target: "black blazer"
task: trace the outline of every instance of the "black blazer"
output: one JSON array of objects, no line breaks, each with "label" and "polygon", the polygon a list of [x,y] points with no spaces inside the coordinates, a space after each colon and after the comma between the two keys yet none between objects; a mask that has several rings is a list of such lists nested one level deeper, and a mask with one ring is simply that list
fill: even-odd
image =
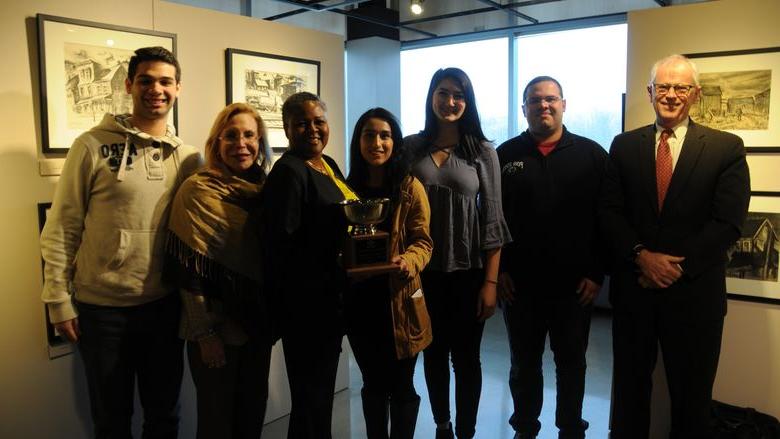
[{"label": "black blazer", "polygon": [[726,251],[739,237],[747,212],[750,196],[750,178],[742,139],[735,135],[696,124],[691,120],[661,213],[658,208],[655,169],[655,126],[651,125],[617,135],[612,144],[599,209],[600,223],[614,259],[610,297],[612,301],[629,300],[639,290],[637,268],[633,262],[633,247],[642,243],[650,250],[687,258],[681,265],[684,271],[683,277],[665,291],[670,295],[693,300],[697,304],[718,312],[725,312],[725,281]]}]

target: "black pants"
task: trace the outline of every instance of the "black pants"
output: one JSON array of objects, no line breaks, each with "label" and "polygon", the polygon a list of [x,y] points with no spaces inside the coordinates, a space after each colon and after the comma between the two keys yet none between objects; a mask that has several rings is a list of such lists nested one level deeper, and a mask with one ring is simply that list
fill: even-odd
[{"label": "black pants", "polygon": [[268,380],[271,352],[271,345],[250,341],[241,346],[224,345],[226,364],[219,368],[210,368],[202,361],[198,342],[187,342],[187,347],[190,369],[197,392],[197,439],[260,439],[262,432],[268,396]]},{"label": "black pants", "polygon": [[137,379],[140,401],[144,412],[143,439],[177,438],[179,421],[179,397],[183,367],[183,342],[177,337],[180,304],[177,295],[172,294],[165,298],[148,304],[129,307],[106,307],[76,302],[82,335],[77,345],[84,362],[95,434],[96,439],[112,438],[130,439],[135,385]]},{"label": "black pants", "polygon": [[484,271],[479,269],[448,272],[424,271],[421,276],[432,326],[433,342],[424,351],[424,364],[425,376],[434,419],[437,424],[445,423],[450,420],[450,406],[449,402],[450,374],[449,367],[450,355],[455,378],[455,396],[456,412],[455,432],[458,437],[469,438],[474,436],[482,383],[482,375],[480,359],[480,348],[484,322],[477,321],[477,303],[479,291],[484,279]]},{"label": "black pants", "polygon": [[611,432],[611,439],[647,439],[649,434],[652,373],[655,367],[658,347],[660,343],[671,400],[671,439],[703,439],[712,437],[710,411],[713,385],[718,364],[724,317],[722,312],[702,312],[702,308],[686,298],[686,291],[662,292],[644,290],[633,292],[630,300],[613,300],[613,333],[614,375]]},{"label": "black pants", "polygon": [[347,335],[357,363],[362,373],[364,392],[387,399],[391,398],[404,401],[417,399],[417,395],[414,388],[413,377],[417,357],[400,360],[396,357],[390,299],[386,277],[380,276],[353,286],[347,295],[346,302]]},{"label": "black pants", "polygon": [[308,331],[295,330],[282,337],[284,353],[290,388],[292,405],[287,439],[328,439],[332,438],[331,425],[334,391],[342,338],[341,332],[330,328],[318,331],[317,325],[312,325],[297,321],[293,327],[307,327]]},{"label": "black pants", "polygon": [[509,384],[514,405],[514,411],[509,421],[515,430],[522,433],[538,434],[542,424],[538,421],[543,403],[543,383],[542,360],[548,333],[556,367],[556,425],[560,431],[559,438],[583,438],[587,424],[581,419],[585,380],[586,364],[585,356],[590,326],[591,308],[580,305],[572,287],[571,291],[549,292],[548,297],[544,297],[545,292],[525,292],[519,295],[511,305],[504,305],[503,312],[508,334],[511,356]]}]

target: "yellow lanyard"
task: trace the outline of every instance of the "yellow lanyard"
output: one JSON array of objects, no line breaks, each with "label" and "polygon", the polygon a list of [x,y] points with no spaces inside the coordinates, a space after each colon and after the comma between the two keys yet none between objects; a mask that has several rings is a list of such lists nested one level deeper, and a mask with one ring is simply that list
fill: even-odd
[{"label": "yellow lanyard", "polygon": [[322,163],[327,175],[332,179],[344,196],[346,200],[356,200],[360,198],[348,187],[346,183],[337,177],[336,177],[334,172],[324,159],[320,162]]}]

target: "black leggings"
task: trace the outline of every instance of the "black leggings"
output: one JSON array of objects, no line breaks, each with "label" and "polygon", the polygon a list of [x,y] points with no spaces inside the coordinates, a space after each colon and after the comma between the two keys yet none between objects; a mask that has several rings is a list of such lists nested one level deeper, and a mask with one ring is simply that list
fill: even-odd
[{"label": "black leggings", "polygon": [[482,376],[480,358],[480,348],[484,322],[477,321],[477,304],[479,291],[484,278],[484,271],[480,269],[472,269],[447,273],[435,271],[424,271],[422,275],[423,288],[432,325],[433,341],[424,351],[424,369],[434,420],[438,425],[450,421],[449,388],[450,377],[449,368],[450,355],[455,376],[455,398],[456,412],[455,432],[457,436],[466,438],[474,436],[482,383]]},{"label": "black leggings", "polygon": [[363,392],[376,397],[392,398],[397,401],[409,401],[417,398],[413,383],[413,377],[417,357],[399,360],[396,357],[388,282],[386,276],[379,276],[354,285],[350,288],[346,298],[347,335],[357,363],[361,371],[363,379]]}]

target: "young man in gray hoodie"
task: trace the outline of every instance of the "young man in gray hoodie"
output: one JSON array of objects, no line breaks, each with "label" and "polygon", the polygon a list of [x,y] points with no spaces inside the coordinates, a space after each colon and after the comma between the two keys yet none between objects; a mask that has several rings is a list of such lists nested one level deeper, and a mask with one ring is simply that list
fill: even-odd
[{"label": "young man in gray hoodie", "polygon": [[200,165],[200,155],[194,147],[184,145],[167,121],[180,90],[180,67],[174,55],[160,46],[137,49],[129,64],[125,87],[133,102],[132,114],[114,115],[107,113],[99,124],[76,138],[68,154],[41,239],[42,254],[45,261],[43,300],[48,306],[50,320],[57,330],[78,347],[84,362],[96,438],[130,438],[135,383],[136,378],[144,414],[144,438],[175,438],[179,429],[178,402],[182,372],[182,341],[178,338],[179,302],[174,287],[164,281],[162,273],[169,206],[180,183]]}]

